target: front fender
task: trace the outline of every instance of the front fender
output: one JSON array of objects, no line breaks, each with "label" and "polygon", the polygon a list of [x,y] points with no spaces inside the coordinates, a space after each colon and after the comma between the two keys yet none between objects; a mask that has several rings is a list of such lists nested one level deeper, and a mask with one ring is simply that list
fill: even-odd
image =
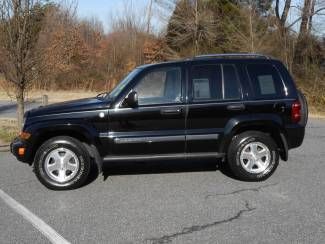
[{"label": "front fender", "polygon": [[95,143],[95,138],[97,134],[96,130],[90,125],[85,124],[83,123],[79,123],[76,121],[52,121],[54,122],[46,123],[43,122],[38,124],[37,123],[30,126],[26,128],[27,132],[31,133],[33,139],[38,140],[45,135],[49,134],[54,135],[60,135],[65,132],[68,134],[72,134],[74,133],[78,135],[80,135],[80,137],[84,137],[88,142]]}]

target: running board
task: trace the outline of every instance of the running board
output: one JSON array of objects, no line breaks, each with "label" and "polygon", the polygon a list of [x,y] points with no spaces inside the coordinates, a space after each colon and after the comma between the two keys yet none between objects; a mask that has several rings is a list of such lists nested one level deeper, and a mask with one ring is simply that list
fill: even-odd
[{"label": "running board", "polygon": [[211,158],[222,158],[226,155],[223,153],[214,153],[209,152],[207,153],[190,153],[170,154],[165,154],[159,155],[155,154],[149,155],[137,155],[119,156],[117,155],[107,156],[102,159],[106,162],[111,161],[134,161],[132,162],[139,161],[165,160],[180,159],[190,159]]}]

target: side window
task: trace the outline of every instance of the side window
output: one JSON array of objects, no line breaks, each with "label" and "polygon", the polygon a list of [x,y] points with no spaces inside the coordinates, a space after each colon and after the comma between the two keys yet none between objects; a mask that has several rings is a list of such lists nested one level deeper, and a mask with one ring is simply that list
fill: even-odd
[{"label": "side window", "polygon": [[150,71],[144,76],[137,85],[134,90],[138,92],[138,97],[139,105],[161,104],[176,103],[181,102],[181,67],[168,67]]},{"label": "side window", "polygon": [[251,65],[247,65],[247,69],[255,94],[258,98],[266,98],[279,97],[284,95],[284,88],[280,77],[277,71],[272,65],[268,64],[249,64]]},{"label": "side window", "polygon": [[223,65],[224,85],[224,99],[240,99],[241,97],[241,91],[238,78],[238,74],[234,65]]},{"label": "side window", "polygon": [[193,66],[191,71],[193,99],[196,100],[218,100],[222,99],[222,82],[221,65],[199,65],[197,66]]},{"label": "side window", "polygon": [[192,79],[192,89],[193,99],[198,101],[203,100],[236,100],[241,98],[241,92],[237,72],[235,66],[226,64],[227,65],[201,65],[193,66],[191,71]]}]

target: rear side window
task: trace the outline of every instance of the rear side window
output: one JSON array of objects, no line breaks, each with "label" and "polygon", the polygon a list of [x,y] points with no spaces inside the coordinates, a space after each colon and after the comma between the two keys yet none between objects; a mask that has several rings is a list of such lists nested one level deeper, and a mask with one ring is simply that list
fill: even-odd
[{"label": "rear side window", "polygon": [[217,101],[231,99],[241,99],[241,92],[237,73],[236,69],[234,65],[210,65],[201,65],[193,66],[191,71],[192,83],[192,90],[193,100],[197,101],[204,100],[213,100]]},{"label": "rear side window", "polygon": [[268,64],[249,64],[251,65],[247,65],[247,69],[249,77],[251,81],[253,89],[257,98],[267,98],[280,97],[284,96],[284,89],[282,81],[277,71],[272,65]]},{"label": "rear side window", "polygon": [[192,78],[193,96],[194,100],[222,100],[222,80],[221,65],[201,65],[199,66],[194,66],[192,69]]}]

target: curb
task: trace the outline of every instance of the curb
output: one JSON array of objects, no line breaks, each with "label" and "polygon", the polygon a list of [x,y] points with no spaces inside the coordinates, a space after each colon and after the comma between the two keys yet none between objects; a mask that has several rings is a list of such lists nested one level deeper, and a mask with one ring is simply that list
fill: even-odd
[{"label": "curb", "polygon": [[0,152],[6,152],[10,151],[10,145],[0,145]]}]

